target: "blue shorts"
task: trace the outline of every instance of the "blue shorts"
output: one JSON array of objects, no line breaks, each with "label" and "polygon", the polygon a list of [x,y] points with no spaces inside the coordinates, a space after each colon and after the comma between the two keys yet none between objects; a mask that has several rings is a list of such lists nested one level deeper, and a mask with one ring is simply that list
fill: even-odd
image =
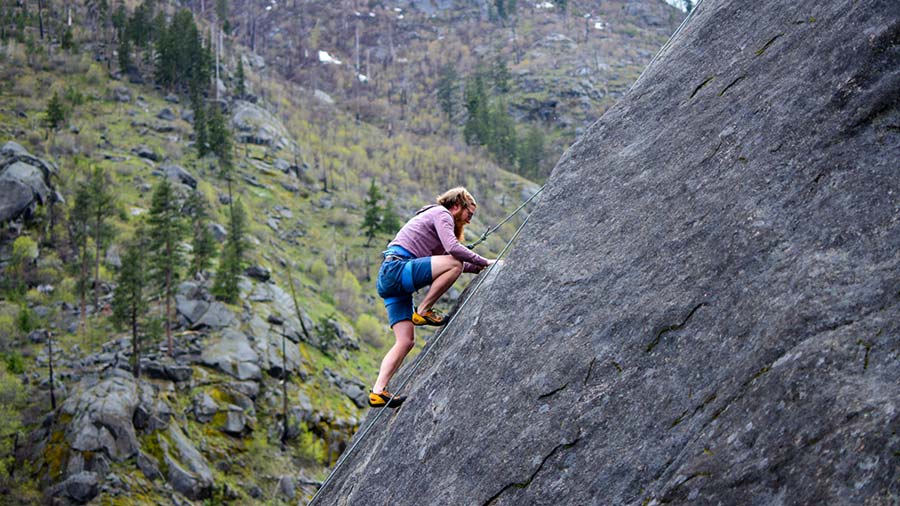
[{"label": "blue shorts", "polygon": [[385,261],[381,266],[376,283],[377,292],[384,300],[390,326],[393,327],[398,321],[411,320],[413,311],[413,301],[412,294],[419,289],[432,283],[431,262],[431,257],[414,258],[412,254],[400,246],[392,246],[387,253],[391,255],[403,257],[405,259]]}]

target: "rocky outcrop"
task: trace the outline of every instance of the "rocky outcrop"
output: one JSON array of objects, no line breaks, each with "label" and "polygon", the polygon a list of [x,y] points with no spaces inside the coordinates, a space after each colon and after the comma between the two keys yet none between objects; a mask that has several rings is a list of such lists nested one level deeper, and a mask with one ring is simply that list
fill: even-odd
[{"label": "rocky outcrop", "polygon": [[239,142],[269,146],[280,149],[287,149],[293,145],[287,130],[282,122],[268,111],[261,107],[246,101],[235,101],[232,118],[232,123],[236,131],[235,136]]},{"label": "rocky outcrop", "polygon": [[165,438],[159,435],[159,442],[164,454],[165,466],[167,470],[167,479],[174,489],[188,498],[194,500],[206,499],[210,497],[214,483],[212,472],[206,460],[177,426],[171,424]]},{"label": "rocky outcrop", "polygon": [[229,328],[222,332],[220,338],[203,349],[202,356],[202,364],[215,368],[239,380],[261,380],[261,370],[259,366],[259,357],[251,345],[246,335],[239,331]]},{"label": "rocky outcrop", "polygon": [[62,407],[62,412],[72,418],[66,429],[66,438],[70,443],[72,449],[81,452],[102,452],[114,461],[123,461],[135,455],[140,447],[132,420],[136,409],[140,401],[140,394],[135,381],[123,376],[114,376],[81,390],[68,398]]},{"label": "rocky outcrop", "polygon": [[564,154],[515,246],[448,326],[411,381],[405,406],[380,420],[321,495],[321,504],[477,504],[783,504],[891,504],[900,494],[896,427],[900,426],[900,285],[900,180],[897,176],[900,4],[886,0],[798,2],[711,0],[702,2],[686,26],[626,96]]},{"label": "rocky outcrop", "polygon": [[57,172],[57,168],[52,164],[41,159],[33,156],[19,144],[9,140],[0,150],[0,223],[5,222],[23,217],[27,218],[33,215],[37,205],[43,205],[55,200],[61,200],[54,191],[50,178]]}]

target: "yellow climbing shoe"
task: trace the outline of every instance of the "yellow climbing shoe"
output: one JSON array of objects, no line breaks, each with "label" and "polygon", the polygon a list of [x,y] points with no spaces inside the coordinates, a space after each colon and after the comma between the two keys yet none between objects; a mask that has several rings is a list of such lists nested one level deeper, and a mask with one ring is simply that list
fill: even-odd
[{"label": "yellow climbing shoe", "polygon": [[405,396],[399,396],[389,393],[386,389],[379,393],[371,392],[369,394],[369,403],[370,407],[377,408],[386,406],[390,408],[395,408],[400,406],[405,400]]},{"label": "yellow climbing shoe", "polygon": [[447,322],[447,318],[434,311],[432,308],[420,314],[418,310],[413,313],[412,318],[413,324],[419,326],[425,325],[436,326],[442,326]]}]

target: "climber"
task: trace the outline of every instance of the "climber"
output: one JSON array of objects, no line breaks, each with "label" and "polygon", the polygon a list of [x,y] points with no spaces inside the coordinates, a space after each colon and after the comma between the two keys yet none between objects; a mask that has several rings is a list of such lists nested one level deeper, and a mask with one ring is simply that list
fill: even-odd
[{"label": "climber", "polygon": [[[382,361],[377,379],[369,396],[369,404],[373,407],[399,407],[406,398],[394,395],[387,391],[387,384],[414,345],[414,327],[420,325],[442,326],[448,319],[433,309],[433,305],[453,284],[462,272],[477,273],[495,261],[484,258],[462,245],[465,225],[469,224],[478,206],[471,194],[462,186],[447,191],[437,198],[437,203],[422,208],[402,227],[383,254],[384,258],[376,283],[378,294],[384,299],[389,321],[395,336],[395,342]],[[429,284],[428,292],[414,311],[412,293]]]}]

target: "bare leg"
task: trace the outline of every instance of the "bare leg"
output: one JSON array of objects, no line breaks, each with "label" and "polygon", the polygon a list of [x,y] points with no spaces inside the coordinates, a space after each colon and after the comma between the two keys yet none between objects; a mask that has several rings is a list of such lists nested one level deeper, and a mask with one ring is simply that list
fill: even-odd
[{"label": "bare leg", "polygon": [[426,295],[419,304],[418,308],[420,312],[424,312],[430,309],[433,305],[453,284],[458,279],[462,272],[462,262],[449,255],[431,256],[432,279],[432,283]]},{"label": "bare leg", "polygon": [[378,377],[374,386],[373,391],[379,393],[385,389],[390,380],[399,368],[405,357],[412,349],[414,345],[414,326],[412,322],[408,320],[404,320],[396,323],[393,327],[395,337],[395,342],[382,361],[380,368]]}]

